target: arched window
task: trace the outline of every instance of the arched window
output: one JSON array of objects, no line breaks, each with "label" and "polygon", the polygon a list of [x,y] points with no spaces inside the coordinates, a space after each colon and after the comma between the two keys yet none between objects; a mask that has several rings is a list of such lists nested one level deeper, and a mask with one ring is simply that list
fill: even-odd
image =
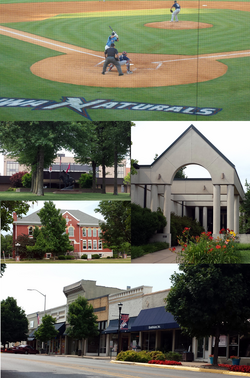
[{"label": "arched window", "polygon": [[73,237],[74,235],[74,229],[71,225],[69,228],[68,226],[68,233],[69,237]]},{"label": "arched window", "polygon": [[28,231],[28,235],[31,236],[33,235],[33,227],[31,227],[33,226],[29,227]]}]

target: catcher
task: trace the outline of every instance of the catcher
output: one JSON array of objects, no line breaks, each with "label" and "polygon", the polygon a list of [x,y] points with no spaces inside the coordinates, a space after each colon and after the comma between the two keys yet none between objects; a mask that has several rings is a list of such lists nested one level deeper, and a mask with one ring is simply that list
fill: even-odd
[{"label": "catcher", "polygon": [[105,52],[110,46],[111,48],[111,43],[115,43],[117,41],[118,43],[119,39],[119,38],[115,31],[114,30],[110,36],[109,35],[105,48]]},{"label": "catcher", "polygon": [[[125,51],[120,55],[119,60],[120,65],[126,65],[127,70],[127,74],[133,74],[132,70],[131,72],[130,69],[130,63],[131,59],[127,57],[127,52]],[[111,71],[114,66],[113,64],[110,64],[108,71]]]},{"label": "catcher", "polygon": [[[181,9],[180,5],[178,4],[176,0],[174,2],[174,3],[170,9],[170,11],[172,14],[171,21],[169,22],[173,22],[174,21],[174,17],[177,23],[178,21],[178,15]],[[173,9],[173,8],[175,8],[174,12]]]},{"label": "catcher", "polygon": [[119,77],[123,75],[119,61],[119,58],[118,51],[115,47],[115,43],[111,43],[111,47],[105,50],[105,61],[103,65],[103,69],[102,74],[104,75],[106,71],[107,66],[111,63],[111,64],[115,65],[119,73]]}]

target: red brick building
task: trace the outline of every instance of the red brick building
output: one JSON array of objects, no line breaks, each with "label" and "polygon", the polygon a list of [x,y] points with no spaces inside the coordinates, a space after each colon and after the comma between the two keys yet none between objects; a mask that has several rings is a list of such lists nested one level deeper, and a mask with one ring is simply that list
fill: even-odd
[{"label": "red brick building", "polygon": [[[80,258],[83,254],[87,254],[89,258],[93,254],[98,254],[102,257],[112,256],[113,254],[112,250],[103,248],[103,243],[101,237],[100,239],[101,230],[99,225],[101,221],[98,219],[79,210],[61,210],[61,214],[66,220],[66,232],[69,236],[71,243],[74,247],[74,254],[77,254]],[[16,240],[18,236],[23,234],[27,235],[31,238],[33,238],[33,231],[36,226],[41,227],[41,222],[38,214],[39,210],[25,217],[19,218],[15,212],[13,214],[13,240]],[[13,251],[13,255],[15,258],[15,251]]]}]

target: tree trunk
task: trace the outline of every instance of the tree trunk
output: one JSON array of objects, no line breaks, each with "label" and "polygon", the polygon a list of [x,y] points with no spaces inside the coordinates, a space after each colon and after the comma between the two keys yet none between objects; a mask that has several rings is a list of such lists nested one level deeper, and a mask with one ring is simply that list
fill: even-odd
[{"label": "tree trunk", "polygon": [[41,146],[39,149],[38,161],[37,178],[37,194],[38,196],[42,196],[44,195],[43,182],[43,177],[44,159],[44,150]]},{"label": "tree trunk", "polygon": [[219,328],[217,326],[215,338],[214,351],[213,365],[217,365],[218,363],[218,350],[219,346],[220,334]]},{"label": "tree trunk", "polygon": [[117,170],[118,166],[117,159],[118,161],[117,156],[117,147],[115,144],[114,151],[114,193],[112,194],[117,195],[118,195],[117,186]]},{"label": "tree trunk", "polygon": [[96,190],[96,164],[93,160],[92,162],[92,167],[93,175],[92,188],[92,192],[94,192],[95,194]]},{"label": "tree trunk", "polygon": [[103,176],[102,183],[102,194],[106,194],[106,171],[105,162],[103,162],[102,165]]}]

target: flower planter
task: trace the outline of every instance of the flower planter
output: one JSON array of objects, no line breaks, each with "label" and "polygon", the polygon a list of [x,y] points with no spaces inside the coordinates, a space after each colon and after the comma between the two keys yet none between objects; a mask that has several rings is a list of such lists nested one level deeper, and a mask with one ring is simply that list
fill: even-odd
[{"label": "flower planter", "polygon": [[238,359],[232,359],[232,365],[240,365],[240,358]]},{"label": "flower planter", "polygon": [[211,365],[212,364],[213,366],[213,361],[214,357],[209,357]]}]

